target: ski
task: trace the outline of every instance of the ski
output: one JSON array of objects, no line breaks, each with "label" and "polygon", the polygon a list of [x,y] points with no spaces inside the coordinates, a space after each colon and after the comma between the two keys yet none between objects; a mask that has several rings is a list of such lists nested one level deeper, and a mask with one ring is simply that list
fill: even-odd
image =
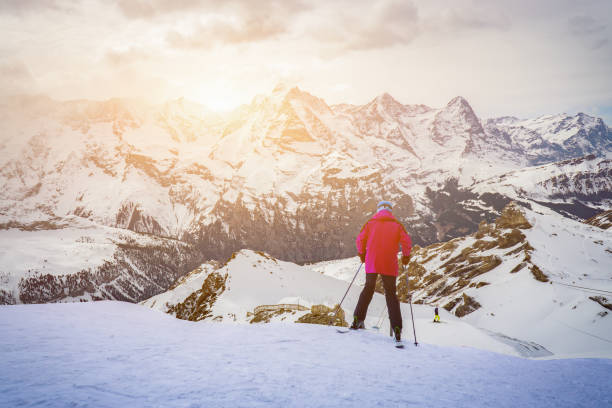
[{"label": "ski", "polygon": [[366,331],[371,331],[374,329],[362,328],[357,330],[347,329],[336,329],[336,332],[343,334],[351,332]]},{"label": "ski", "polygon": [[342,334],[348,333],[352,330],[348,329],[344,330],[338,329],[336,329],[336,332]]},{"label": "ski", "polygon": [[375,327],[366,327],[362,328],[355,330],[349,328],[341,329],[336,328],[336,332],[343,334],[351,332],[358,332],[363,331],[374,332],[378,332],[380,331],[379,328]]},{"label": "ski", "polygon": [[[340,334],[345,334],[351,332],[355,332],[364,331],[362,330],[371,331],[376,329],[369,329],[365,328],[367,329],[350,330],[352,329],[336,329],[336,332]],[[403,346],[405,346],[403,341],[394,341],[394,347],[398,349],[402,349],[406,348]]]}]

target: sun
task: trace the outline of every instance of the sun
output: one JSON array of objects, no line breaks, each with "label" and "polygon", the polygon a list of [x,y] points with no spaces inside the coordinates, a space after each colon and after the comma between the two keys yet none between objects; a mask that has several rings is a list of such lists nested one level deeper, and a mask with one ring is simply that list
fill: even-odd
[{"label": "sun", "polygon": [[246,103],[245,96],[234,88],[225,84],[212,84],[214,85],[199,86],[191,89],[186,92],[186,97],[204,105],[213,112],[228,112],[236,108],[241,104]]}]

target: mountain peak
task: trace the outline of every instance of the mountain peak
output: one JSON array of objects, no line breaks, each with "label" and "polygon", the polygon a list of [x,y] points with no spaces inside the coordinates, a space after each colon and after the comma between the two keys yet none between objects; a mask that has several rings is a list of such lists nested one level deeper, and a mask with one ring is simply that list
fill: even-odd
[{"label": "mountain peak", "polygon": [[385,92],[377,97],[376,100],[386,103],[400,103],[392,97],[389,93]]},{"label": "mountain peak", "polygon": [[377,104],[383,106],[390,106],[401,105],[401,103],[399,102],[388,93],[386,92],[376,97],[371,103],[373,104]]},{"label": "mountain peak", "polygon": [[267,96],[260,96],[255,99],[267,100],[272,102],[276,105],[277,104],[281,104],[288,100],[302,100],[306,101],[314,99],[319,99],[307,92],[302,90],[297,86],[284,83],[278,83],[272,91],[272,93]]},{"label": "mountain peak", "polygon": [[284,95],[293,90],[296,89],[299,91],[299,89],[297,86],[284,82],[278,82],[271,92],[274,94],[280,94]]},{"label": "mountain peak", "polygon": [[462,107],[467,107],[471,109],[471,107],[467,101],[466,99],[461,96],[456,96],[448,102],[447,107],[459,106]]},{"label": "mountain peak", "polygon": [[444,110],[451,112],[455,114],[459,114],[463,116],[471,118],[470,120],[475,121],[473,122],[478,122],[476,115],[472,108],[466,99],[461,96],[457,96],[450,101],[449,102]]}]

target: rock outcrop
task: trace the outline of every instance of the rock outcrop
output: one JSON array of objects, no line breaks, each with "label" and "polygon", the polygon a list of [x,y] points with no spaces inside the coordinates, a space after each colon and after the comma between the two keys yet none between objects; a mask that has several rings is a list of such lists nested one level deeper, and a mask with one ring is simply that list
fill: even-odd
[{"label": "rock outcrop", "polygon": [[296,323],[303,323],[327,325],[339,326],[344,327],[348,327],[348,324],[345,319],[345,311],[337,305],[331,308],[324,305],[314,305],[311,309],[311,313],[305,315],[296,320]]},{"label": "rock outcrop", "polygon": [[[492,223],[480,222],[477,232],[462,238],[456,238],[447,242],[431,245],[423,248],[414,246],[411,261],[404,272],[400,273],[398,281],[398,296],[401,302],[406,302],[410,293],[416,293],[412,300],[416,303],[440,304],[460,318],[480,308],[480,304],[465,292],[481,289],[489,284],[483,276],[504,264],[512,264],[509,273],[529,270],[533,278],[541,282],[547,282],[548,278],[532,260],[531,255],[533,248],[521,230],[533,228],[517,204],[511,201],[502,211],[500,217]],[[383,293],[382,285],[377,285],[377,291]]]}]

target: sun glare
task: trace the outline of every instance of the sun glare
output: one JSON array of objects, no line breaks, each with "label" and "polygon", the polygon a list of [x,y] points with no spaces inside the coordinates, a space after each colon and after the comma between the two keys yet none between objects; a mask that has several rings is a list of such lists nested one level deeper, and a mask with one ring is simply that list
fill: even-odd
[{"label": "sun glare", "polygon": [[232,110],[242,104],[247,102],[243,96],[229,87],[225,88],[219,87],[203,87],[199,88],[194,88],[189,94],[188,98],[204,105],[213,112],[227,112]]}]

